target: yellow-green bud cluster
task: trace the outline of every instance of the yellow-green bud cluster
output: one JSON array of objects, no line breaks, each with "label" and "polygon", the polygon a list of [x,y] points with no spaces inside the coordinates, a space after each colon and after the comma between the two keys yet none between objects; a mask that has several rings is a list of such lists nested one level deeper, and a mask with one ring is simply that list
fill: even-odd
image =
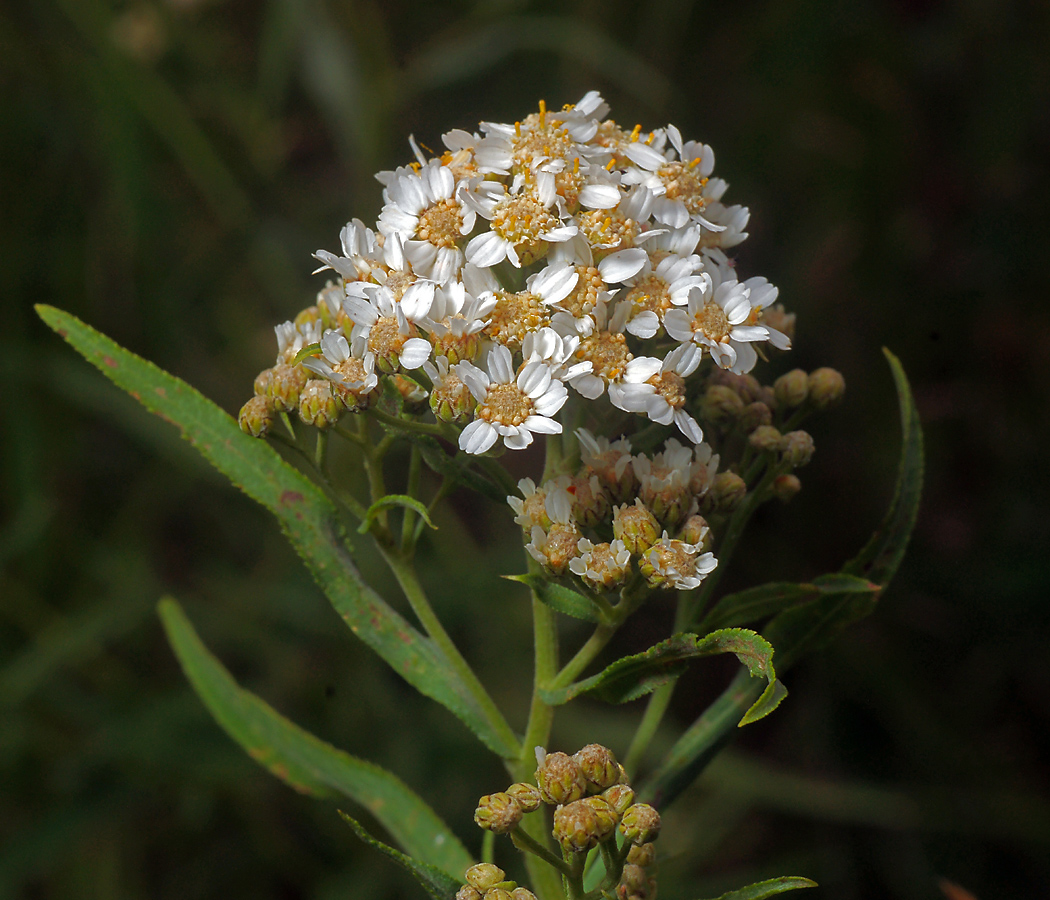
[{"label": "yellow-green bud cluster", "polygon": [[505,871],[494,865],[487,862],[470,866],[463,875],[466,882],[457,892],[455,900],[536,900],[535,894],[526,888],[517,886],[515,882],[506,880]]}]

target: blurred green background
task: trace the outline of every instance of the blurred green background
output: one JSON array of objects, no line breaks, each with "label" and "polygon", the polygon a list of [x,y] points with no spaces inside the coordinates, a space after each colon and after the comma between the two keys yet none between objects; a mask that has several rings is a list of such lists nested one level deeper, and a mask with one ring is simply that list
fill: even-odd
[{"label": "blurred green background", "polygon": [[[1050,896],[1050,556],[1050,418],[1050,310],[1045,249],[1050,243],[1050,6],[989,0],[771,0],[767,2],[363,2],[208,0],[35,0],[0,7],[0,281],[3,375],[0,634],[0,898],[387,898],[422,895],[399,871],[356,842],[329,804],[298,796],[255,764],[214,725],[181,676],[153,610],[161,593],[172,592],[241,683],[321,737],[388,766],[417,788],[476,850],[472,800],[506,782],[461,725],[380,666],[334,615],[266,514],[229,486],[163,423],[144,414],[35,319],[32,303],[58,304],[187,380],[234,413],[273,354],[272,325],[299,310],[320,286],[310,252],[338,248],[338,228],[352,216],[373,220],[381,200],[372,172],[408,161],[407,134],[436,149],[443,130],[523,117],[542,99],[557,106],[598,87],[622,124],[676,125],[714,146],[731,201],[751,206],[751,236],[737,255],[743,272],[769,276],[799,318],[796,350],[759,374],[832,364],[847,376],[848,403],[813,426],[818,453],[792,506],[764,511],[725,588],[834,570],[863,544],[890,497],[899,429],[883,344],[899,355],[911,376],[927,434],[927,489],[910,555],[874,618],[789,674],[790,698],[774,717],[752,728],[667,817],[660,897],[691,900],[773,874],[807,874],[826,898],[938,898],[945,877],[981,898]],[[526,601],[495,576],[521,569],[521,546],[498,512],[465,528],[448,515],[424,552],[439,612],[506,708],[520,708],[530,677]],[[563,750],[597,739],[623,752],[638,709],[583,705],[555,736]],[[710,663],[684,681],[674,713],[685,725],[724,684],[732,669]],[[620,647],[642,649],[666,628],[666,610],[649,610]],[[363,570],[389,589],[380,565],[365,555]]]}]

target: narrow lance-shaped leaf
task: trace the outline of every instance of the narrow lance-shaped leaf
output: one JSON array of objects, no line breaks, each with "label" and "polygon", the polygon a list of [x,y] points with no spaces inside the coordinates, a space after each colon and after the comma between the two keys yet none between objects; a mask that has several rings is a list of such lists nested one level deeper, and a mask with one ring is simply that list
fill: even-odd
[{"label": "narrow lance-shaped leaf", "polygon": [[456,893],[464,883],[441,869],[413,858],[374,838],[353,818],[340,810],[340,815],[360,839],[386,855],[408,871],[416,878],[433,900],[454,900]]},{"label": "narrow lance-shaped leaf", "polygon": [[818,887],[817,883],[807,878],[791,876],[780,877],[757,883],[721,895],[715,900],[763,900],[788,891],[805,888]]},{"label": "narrow lance-shaped leaf", "polygon": [[687,633],[677,634],[639,654],[622,658],[611,664],[599,674],[559,690],[541,691],[544,701],[553,705],[563,704],[584,693],[612,703],[623,703],[645,695],[682,674],[690,660],[722,653],[734,653],[753,677],[764,677],[768,682],[766,690],[749,710],[740,724],[746,724],[772,712],[787,693],[777,680],[773,664],[773,646],[760,635],[747,629],[733,628],[713,632],[703,637]]},{"label": "narrow lance-shaped leaf", "polygon": [[522,583],[530,587],[540,601],[555,611],[578,619],[598,623],[603,620],[601,611],[593,600],[571,589],[558,584],[542,576],[534,574],[504,575],[505,579]]},{"label": "narrow lance-shaped leaf", "polygon": [[493,725],[474,696],[431,641],[412,626],[361,579],[349,553],[337,509],[324,492],[285,461],[264,441],[246,436],[229,415],[184,382],[125,349],[69,314],[42,304],[36,308],[42,319],[118,386],[127,391],[145,407],[181,429],[183,434],[212,464],[242,490],[275,514],[282,528],[341,617],[354,632],[417,690],[447,707],[480,737],[493,751],[505,757],[516,757],[518,749],[510,736]]},{"label": "narrow lance-shaped leaf", "polygon": [[159,609],[169,640],[190,683],[217,721],[255,760],[300,792],[323,798],[337,792],[365,806],[407,852],[440,867],[458,870],[472,864],[469,853],[434,811],[396,776],[376,765],[354,757],[313,736],[279,714],[258,697],[239,687],[228,671],[203,644],[177,602],[169,598],[161,601]]}]

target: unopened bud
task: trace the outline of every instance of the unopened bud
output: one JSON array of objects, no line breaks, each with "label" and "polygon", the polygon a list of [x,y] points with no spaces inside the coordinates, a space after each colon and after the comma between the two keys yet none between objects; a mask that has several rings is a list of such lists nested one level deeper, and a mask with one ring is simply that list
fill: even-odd
[{"label": "unopened bud", "polygon": [[620,885],[626,888],[629,894],[637,894],[645,891],[649,877],[643,867],[634,863],[630,863],[625,865],[620,878]]},{"label": "unopened bud", "polygon": [[710,550],[712,543],[712,538],[707,520],[703,516],[697,515],[692,515],[686,521],[681,528],[678,539],[687,543],[698,545],[701,552]]},{"label": "unopened bud", "polygon": [[806,431],[798,430],[783,435],[780,448],[785,461],[794,468],[805,466],[812,458],[815,449],[812,437]]},{"label": "unopened bud", "polygon": [[719,423],[723,423],[737,418],[743,410],[744,402],[739,393],[727,386],[716,384],[708,387],[701,401],[700,408],[701,417],[705,420]]},{"label": "unopened bud", "polygon": [[523,809],[514,798],[503,791],[481,797],[473,818],[479,827],[497,834],[505,834],[517,827],[523,817]]},{"label": "unopened bud", "polygon": [[746,495],[747,487],[742,477],[731,471],[718,473],[714,479],[711,488],[706,497],[707,501],[712,504],[714,509],[720,512],[729,512],[736,508]]},{"label": "unopened bud", "polygon": [[483,892],[505,881],[505,872],[494,864],[488,863],[480,863],[467,868],[464,877],[468,884]]},{"label": "unopened bud", "polygon": [[260,372],[256,377],[254,381],[254,394],[259,395],[268,395],[269,391],[269,386],[273,377],[273,368],[269,368]]},{"label": "unopened bud", "polygon": [[578,765],[587,783],[587,790],[592,793],[598,793],[617,783],[619,776],[619,766],[612,751],[600,744],[589,744],[574,754],[572,758]]},{"label": "unopened bud", "polygon": [[627,859],[629,863],[641,867],[649,867],[655,860],[655,845],[650,842],[639,845],[632,845],[629,851]]},{"label": "unopened bud", "polygon": [[592,474],[581,474],[572,479],[567,489],[572,498],[572,510],[573,516],[577,522],[586,527],[594,527],[607,517],[609,506],[609,498],[597,476]]},{"label": "unopened bud", "polygon": [[309,379],[300,396],[299,413],[301,418],[306,424],[315,426],[319,428],[327,428],[337,421],[341,412],[340,405],[332,391],[330,382],[324,379]]},{"label": "unopened bud", "polygon": [[423,404],[427,399],[427,393],[417,382],[399,373],[391,375],[391,381],[396,389],[403,399],[405,406],[409,411],[418,412],[423,408]]},{"label": "unopened bud", "polygon": [[615,537],[623,542],[628,551],[635,555],[640,555],[653,546],[660,536],[660,527],[656,518],[639,498],[633,506],[625,504],[614,509],[613,522],[613,532]]},{"label": "unopened bud", "polygon": [[243,406],[239,413],[238,422],[241,430],[253,437],[264,437],[272,427],[275,420],[275,413],[272,402],[268,397],[261,395],[256,395]]},{"label": "unopened bud", "polygon": [[623,783],[618,783],[604,791],[601,795],[620,816],[634,803],[635,793],[629,784]]},{"label": "unopened bud", "polygon": [[556,808],[554,815],[554,824],[552,834],[567,852],[583,852],[597,845],[601,826],[597,812],[586,801],[578,800]]},{"label": "unopened bud", "polygon": [[809,377],[803,369],[794,369],[780,376],[774,383],[774,393],[778,407],[782,409],[793,409],[805,402],[809,393]]},{"label": "unopened bud", "polygon": [[774,481],[772,488],[774,495],[781,501],[786,503],[792,499],[801,489],[801,483],[798,477],[793,474],[789,473],[777,477]]},{"label": "unopened bud", "polygon": [[538,809],[542,802],[542,797],[540,791],[536,786],[525,783],[515,783],[508,787],[505,793],[515,800],[524,813],[529,813]]},{"label": "unopened bud", "polygon": [[772,412],[769,406],[760,401],[755,401],[744,408],[739,420],[741,429],[746,433],[751,433],[758,427],[771,425],[772,419]]},{"label": "unopened bud", "polygon": [[648,843],[656,839],[659,834],[661,825],[660,815],[655,808],[647,804],[640,803],[632,805],[623,815],[620,825],[620,830],[627,839],[638,845]]},{"label": "unopened bud", "polygon": [[272,369],[272,377],[268,386],[267,393],[272,399],[275,407],[278,411],[291,412],[299,406],[301,393],[309,379],[309,374],[303,366],[293,366],[285,364],[279,364]]},{"label": "unopened bud", "polygon": [[779,452],[782,436],[778,429],[770,425],[764,425],[751,432],[748,439],[751,446],[757,450],[769,452]]},{"label": "unopened bud", "polygon": [[531,890],[519,886],[510,893],[511,900],[537,900],[536,895]]},{"label": "unopened bud", "polygon": [[844,377],[837,370],[827,367],[822,367],[812,372],[808,377],[810,399],[815,407],[819,410],[827,409],[839,403],[842,399],[845,389]]},{"label": "unopened bud", "polygon": [[584,795],[586,788],[586,780],[578,765],[573,758],[562,752],[547,753],[535,775],[538,788],[544,800],[552,804],[567,804],[577,800]]},{"label": "unopened bud", "polygon": [[321,313],[317,306],[311,306],[305,308],[298,313],[294,320],[294,324],[298,327],[311,324],[317,321],[321,318]]},{"label": "unopened bud", "polygon": [[611,805],[600,795],[586,798],[578,802],[587,804],[595,813],[597,817],[597,826],[595,834],[599,842],[604,841],[614,833],[621,817]]},{"label": "unopened bud", "polygon": [[432,412],[439,421],[446,422],[456,422],[464,420],[471,415],[476,405],[476,401],[465,383],[460,380],[454,373],[450,373],[443,381],[435,385],[431,393],[429,402]]},{"label": "unopened bud", "polygon": [[482,892],[471,885],[467,884],[460,887],[455,896],[455,900],[482,900],[483,896]]},{"label": "unopened bud", "polygon": [[504,888],[500,887],[493,887],[486,891],[484,895],[484,900],[511,900],[511,893]]}]

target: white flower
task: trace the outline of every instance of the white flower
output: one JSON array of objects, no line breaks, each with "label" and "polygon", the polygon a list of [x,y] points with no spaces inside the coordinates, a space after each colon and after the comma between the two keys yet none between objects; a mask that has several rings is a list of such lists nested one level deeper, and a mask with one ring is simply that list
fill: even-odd
[{"label": "white flower", "polygon": [[382,254],[377,242],[375,232],[365,227],[361,220],[355,219],[343,227],[340,232],[340,239],[343,253],[341,257],[324,250],[318,250],[313,256],[324,264],[314,272],[314,274],[331,268],[348,281],[368,280],[379,266]]},{"label": "white flower", "polygon": [[480,297],[471,296],[462,282],[454,281],[435,289],[432,305],[426,317],[419,322],[420,327],[429,333],[436,352],[440,357],[449,357],[452,363],[465,359],[472,359],[478,351],[478,334],[489,324],[489,317],[498,302],[496,296],[489,291]]},{"label": "white flower", "polygon": [[320,340],[322,356],[306,358],[303,362],[304,367],[326,379],[347,388],[359,398],[369,394],[379,383],[374,371],[374,355],[366,350],[364,338],[355,339],[352,345],[339,330],[327,330]]},{"label": "white flower", "polygon": [[701,553],[701,545],[670,539],[665,531],[660,540],[644,554],[642,562],[639,567],[651,585],[680,590],[692,590],[699,586],[705,577],[717,567],[717,560],[711,552]]},{"label": "white flower", "polygon": [[407,286],[399,303],[388,286],[350,284],[343,308],[354,324],[350,337],[365,339],[368,350],[375,354],[377,363],[383,371],[393,372],[399,365],[407,370],[418,368],[431,356],[431,343],[417,336],[416,324],[424,320],[433,302],[434,284],[420,281]]},{"label": "white flower", "polygon": [[275,326],[275,330],[278,346],[277,364],[288,363],[307,345],[319,342],[322,335],[323,327],[320,321],[306,322],[298,326],[290,320]]},{"label": "white flower", "polygon": [[686,378],[696,370],[702,358],[702,348],[692,342],[680,345],[665,357],[658,373],[650,378],[647,383],[655,388],[651,393],[629,395],[628,400],[636,405],[630,411],[643,413],[652,421],[665,425],[674,423],[685,437],[695,444],[699,444],[703,439],[703,432],[696,420],[686,412]]},{"label": "white flower", "polygon": [[687,305],[690,292],[693,288],[700,288],[711,281],[711,276],[698,270],[702,264],[701,258],[694,255],[686,256],[666,255],[653,268],[648,257],[645,266],[639,274],[628,281],[629,289],[624,300],[630,307],[627,331],[644,340],[653,337],[659,332],[664,315],[673,307]]},{"label": "white flower", "polygon": [[501,345],[495,345],[488,355],[487,372],[467,362],[461,362],[455,368],[460,378],[468,387],[478,403],[475,420],[465,427],[459,438],[460,449],[472,454],[485,453],[501,436],[508,449],[522,449],[532,443],[533,433],[556,434],[562,431],[562,425],[552,418],[563,406],[567,398],[567,391],[563,383],[552,376],[551,368],[544,362],[527,363],[515,377],[510,350]]}]

